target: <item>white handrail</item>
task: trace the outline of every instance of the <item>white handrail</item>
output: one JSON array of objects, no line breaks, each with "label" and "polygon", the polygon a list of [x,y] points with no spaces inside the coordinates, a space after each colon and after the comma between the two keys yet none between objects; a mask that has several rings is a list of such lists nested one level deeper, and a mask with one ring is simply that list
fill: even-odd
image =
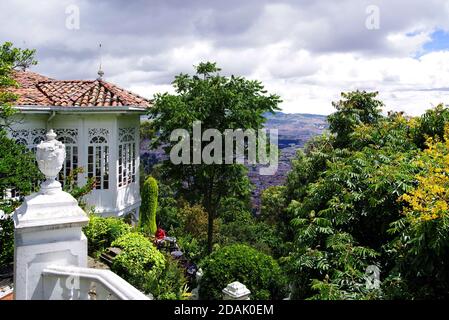
[{"label": "white handrail", "polygon": [[[47,266],[42,272],[44,279],[44,288],[47,297],[54,296],[54,292],[56,288],[56,282],[51,283],[51,279],[78,279],[78,283],[80,283],[87,280],[93,283],[100,284],[106,292],[112,295],[112,299],[129,300],[152,300],[150,298],[141,292],[122,278],[109,270],[76,267],[70,266]],[[80,292],[82,293],[81,297],[88,299],[88,292]],[[83,289],[71,287],[73,288],[65,288],[71,290],[83,290]]]}]

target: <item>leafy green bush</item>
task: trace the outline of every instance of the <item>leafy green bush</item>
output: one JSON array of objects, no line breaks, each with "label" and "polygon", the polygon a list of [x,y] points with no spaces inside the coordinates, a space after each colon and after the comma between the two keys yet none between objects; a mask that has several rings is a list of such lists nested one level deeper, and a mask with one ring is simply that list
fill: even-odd
[{"label": "leafy green bush", "polygon": [[163,183],[159,183],[159,192],[157,216],[157,224],[165,230],[176,229],[181,226],[181,219],[179,215],[178,202],[175,198],[175,195],[172,189],[169,185]]},{"label": "leafy green bush", "polygon": [[444,129],[446,124],[449,120],[449,108],[445,107],[443,104],[439,104],[434,108],[427,110],[421,117],[417,118],[416,125],[413,126],[411,132],[415,143],[422,149],[426,149],[426,141],[428,137],[437,137],[441,140],[443,140],[444,133]]},{"label": "leafy green bush", "polygon": [[[5,130],[0,129],[0,194],[3,195],[6,189],[13,188],[22,195],[26,195],[34,191],[40,179],[43,179],[43,176],[38,169],[36,163],[34,154],[27,149],[24,145],[18,144],[15,140],[8,138],[7,134]],[[0,117],[1,115],[1,108],[0,110]]]},{"label": "leafy green bush", "polygon": [[253,219],[253,216],[250,210],[249,202],[233,197],[229,197],[222,200],[218,209],[217,217],[225,224],[236,221],[249,221]]},{"label": "leafy green bush", "polygon": [[184,256],[194,263],[198,263],[201,259],[205,257],[207,253],[206,250],[206,245],[205,241],[201,241],[197,238],[189,234],[185,234],[177,237],[177,242],[184,254]]},{"label": "leafy green bush", "polygon": [[112,270],[136,287],[147,293],[151,293],[157,299],[183,299],[186,295],[186,281],[182,269],[178,266],[177,262],[172,260],[171,257],[165,257],[146,237],[139,233],[135,232],[126,234],[116,240],[111,245],[121,248],[122,252],[115,257],[112,266]]},{"label": "leafy green bush", "polygon": [[14,256],[14,223],[12,218],[8,218],[6,219],[0,220],[0,266],[13,262]]},{"label": "leafy green bush", "polygon": [[142,204],[140,210],[140,225],[144,231],[150,233],[148,234],[154,235],[157,229],[156,220],[156,215],[158,204],[158,183],[153,177],[149,176],[145,181],[142,190]]},{"label": "leafy green bush", "polygon": [[112,242],[112,246],[121,248],[122,252],[115,257],[113,262],[112,269],[131,283],[136,286],[142,288],[144,287],[146,282],[151,275],[159,276],[161,275],[165,265],[165,259],[162,253],[158,251],[151,241],[141,234],[137,233],[127,233]]},{"label": "leafy green bush", "polygon": [[111,246],[112,242],[123,235],[130,233],[133,228],[122,220],[117,218],[111,217],[106,218],[98,216],[92,214],[89,217],[89,222],[87,226],[83,230],[88,240],[88,249],[90,254],[103,251],[106,248]]},{"label": "leafy green bush", "polygon": [[204,271],[203,277],[201,281],[200,292],[201,299],[222,299],[222,289],[226,287],[230,282],[238,281],[244,284],[251,292],[251,299],[280,299],[284,298],[284,289],[285,281],[278,263],[271,257],[262,253],[255,249],[243,244],[235,244],[219,249],[202,261],[201,266]]},{"label": "leafy green bush", "polygon": [[154,275],[150,276],[151,280],[146,282],[146,291],[151,292],[156,299],[163,300],[182,300],[188,298],[187,288],[187,281],[185,276],[184,271],[176,261],[170,256],[166,256],[166,260],[165,267],[161,275],[157,277]]},{"label": "leafy green bush", "polygon": [[264,222],[256,220],[257,219],[251,217],[251,220],[245,221],[236,221],[221,225],[220,231],[219,244],[224,246],[236,243],[242,243],[247,244],[264,253],[271,255],[276,255],[283,246],[282,240],[278,235],[274,227]]}]

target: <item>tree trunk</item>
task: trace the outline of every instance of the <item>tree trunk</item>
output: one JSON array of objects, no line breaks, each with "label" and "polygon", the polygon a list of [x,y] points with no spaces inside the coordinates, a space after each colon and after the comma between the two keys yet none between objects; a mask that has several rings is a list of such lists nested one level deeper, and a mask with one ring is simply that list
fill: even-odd
[{"label": "tree trunk", "polygon": [[214,218],[215,215],[211,208],[208,209],[208,253],[209,255],[212,251],[213,245],[213,236]]},{"label": "tree trunk", "polygon": [[208,184],[208,189],[206,190],[205,207],[206,210],[208,214],[208,251],[209,255],[212,251],[213,245],[213,229],[214,225],[215,213],[216,209],[212,202],[214,202],[212,200],[214,189],[214,180],[215,174],[213,173],[211,178]]}]

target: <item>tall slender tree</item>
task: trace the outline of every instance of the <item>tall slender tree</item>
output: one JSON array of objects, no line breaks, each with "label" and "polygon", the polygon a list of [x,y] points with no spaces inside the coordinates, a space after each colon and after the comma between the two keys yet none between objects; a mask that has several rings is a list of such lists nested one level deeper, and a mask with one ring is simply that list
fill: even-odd
[{"label": "tall slender tree", "polygon": [[[279,96],[267,93],[260,82],[235,76],[226,77],[219,74],[220,68],[215,63],[207,62],[198,64],[195,75],[180,74],[174,78],[173,85],[177,94],[155,94],[154,105],[149,112],[153,127],[158,134],[152,146],[165,145],[167,153],[177,142],[170,141],[170,135],[174,129],[186,129],[190,135],[190,146],[193,142],[192,127],[193,121],[201,121],[201,134],[208,129],[216,129],[223,133],[225,129],[260,129],[265,121],[264,113],[278,111]],[[215,163],[207,164],[203,162],[199,164],[174,164],[167,160],[163,165],[164,177],[176,182],[178,194],[192,203],[201,203],[208,213],[208,251],[212,252],[213,238],[213,226],[220,200],[226,197],[249,198],[250,186],[246,169],[242,164],[221,164]],[[192,159],[193,148],[191,148],[190,157]],[[202,147],[209,143],[202,142]],[[224,160],[224,153],[220,154]]]}]

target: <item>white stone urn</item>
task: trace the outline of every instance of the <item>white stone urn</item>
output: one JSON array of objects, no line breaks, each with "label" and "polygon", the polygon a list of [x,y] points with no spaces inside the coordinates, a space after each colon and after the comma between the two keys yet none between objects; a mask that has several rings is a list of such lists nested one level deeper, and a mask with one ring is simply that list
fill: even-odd
[{"label": "white stone urn", "polygon": [[66,155],[65,145],[56,139],[56,135],[52,128],[46,135],[47,140],[43,141],[37,146],[36,157],[39,169],[45,176],[47,180],[41,184],[41,193],[46,194],[50,194],[61,190],[61,184],[56,179],[62,168]]}]

